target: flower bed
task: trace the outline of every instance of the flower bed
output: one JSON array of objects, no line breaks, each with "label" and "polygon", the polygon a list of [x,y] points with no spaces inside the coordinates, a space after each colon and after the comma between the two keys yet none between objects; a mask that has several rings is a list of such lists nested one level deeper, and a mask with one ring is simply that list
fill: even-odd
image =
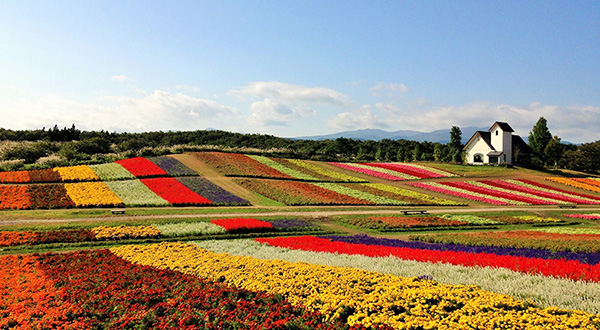
[{"label": "flower bed", "polygon": [[148,160],[157,165],[161,169],[166,172],[171,176],[196,176],[199,174],[186,166],[176,159],[172,157],[164,156],[158,157],[149,157]]},{"label": "flower bed", "polygon": [[514,191],[537,195],[537,196],[549,198],[560,201],[571,203],[581,204],[595,201],[592,199],[588,199],[577,196],[570,195],[556,190],[533,186],[522,181],[516,180],[483,180],[479,182],[492,186],[507,189]]},{"label": "flower bed", "polygon": [[154,178],[150,179],[142,179],[141,182],[153,191],[153,192],[173,205],[177,206],[190,205],[200,205],[211,204],[211,201],[197,194],[178,181],[174,178]]},{"label": "flower bed", "polygon": [[127,246],[110,249],[116,254],[131,262],[163,268],[171,268],[213,280],[221,279],[224,283],[241,288],[249,288],[285,296],[294,305],[305,305],[311,310],[321,311],[327,319],[344,320],[350,324],[384,324],[400,329],[431,327],[436,328],[461,329],[473,328],[490,329],[500,322],[508,328],[524,328],[529,326],[567,328],[589,327],[600,320],[597,316],[578,311],[545,310],[507,296],[488,292],[472,286],[450,286],[415,278],[409,279],[356,269],[287,262],[280,260],[268,260],[211,253],[188,244],[172,243],[143,246]]},{"label": "flower bed", "polygon": [[221,174],[226,176],[243,177],[281,178],[286,179],[293,179],[293,177],[291,176],[276,170],[251,158],[246,155],[240,154],[234,154],[218,152],[203,152],[194,154],[198,158]]},{"label": "flower bed", "polygon": [[68,208],[76,205],[68,195],[64,185],[60,184],[44,184],[40,185],[0,185],[0,209],[41,209]]},{"label": "flower bed", "polygon": [[68,196],[74,202],[76,207],[101,207],[122,206],[124,202],[113,193],[104,182],[83,182],[81,183],[68,183],[64,185]]},{"label": "flower bed", "polygon": [[222,205],[237,206],[250,205],[250,202],[235,195],[227,191],[204,178],[194,177],[184,177],[176,179],[188,188],[201,196],[210,200],[213,205]]},{"label": "flower bed", "polygon": [[591,220],[600,220],[600,214],[563,214],[563,216],[573,218],[579,218]]},{"label": "flower bed", "polygon": [[[375,244],[351,243],[343,241],[343,237],[339,242],[336,238],[321,238],[309,236],[301,237],[257,238],[259,242],[275,246],[293,249],[309,250],[309,251],[364,255],[372,257],[382,257],[392,255],[398,258],[423,262],[439,262],[465,266],[492,267],[500,267],[526,273],[532,273],[578,280],[600,282],[600,265],[590,265],[574,260],[546,259],[519,256],[501,255],[482,252],[474,253],[459,251],[410,248]],[[355,241],[360,241],[364,236],[351,238]],[[371,240],[366,235],[364,239]]]},{"label": "flower bed", "polygon": [[419,188],[452,196],[463,198],[470,200],[496,205],[504,205],[519,204],[508,199],[491,196],[484,194],[474,192],[464,189],[449,186],[441,183],[431,182],[426,183],[420,182],[412,182],[408,184],[410,185]]},{"label": "flower bed", "polygon": [[58,172],[61,178],[61,181],[66,182],[91,181],[96,181],[100,179],[98,175],[87,165],[79,165],[77,166],[60,167],[54,168],[54,171]]},{"label": "flower bed", "polygon": [[96,238],[93,232],[87,229],[71,229],[69,230],[32,231],[20,231],[16,232],[10,231],[0,231],[0,246],[32,245],[55,243],[62,243],[81,242],[94,240]]},{"label": "flower bed", "polygon": [[23,183],[46,182],[57,182],[61,181],[60,174],[52,169],[44,169],[40,170],[16,171],[0,172],[0,183]]},{"label": "flower bed", "polygon": [[286,166],[279,162],[267,157],[263,156],[250,155],[248,157],[274,169],[291,177],[294,178],[307,181],[320,181],[319,179],[305,172],[294,169]]},{"label": "flower bed", "polygon": [[106,182],[106,185],[123,201],[126,206],[167,206],[171,204],[163,198],[159,196],[139,180],[126,180],[124,181],[112,181]]},{"label": "flower bed", "polygon": [[[322,322],[324,316],[299,306],[293,306],[280,296],[229,287],[221,283],[205,280],[173,270],[163,270],[152,267],[134,265],[105,250],[53,254],[0,257],[0,271],[4,284],[0,289],[0,328],[32,329],[37,328],[104,329],[260,329],[267,325],[272,329],[285,329],[297,326],[315,329],[349,329],[347,325],[340,322]],[[352,329],[366,329],[359,326]]]},{"label": "flower bed", "polygon": [[285,181],[250,179],[236,179],[233,181],[243,187],[273,200],[289,205],[366,205],[375,203],[360,199],[345,195],[304,182]]},{"label": "flower bed", "polygon": [[547,233],[536,231],[520,230],[522,231],[504,231],[484,232],[462,233],[443,233],[431,235],[422,235],[410,237],[413,239],[434,243],[455,244],[478,246],[492,246],[522,248],[545,249],[553,251],[564,251],[581,252],[600,253],[600,246],[597,244],[600,239],[600,235],[591,235],[587,234],[583,235],[565,234]]},{"label": "flower bed", "polygon": [[146,177],[150,177],[167,176],[168,173],[155,164],[149,160],[140,156],[135,158],[125,159],[116,161],[116,163],[120,164],[132,174],[136,177],[141,178]]},{"label": "flower bed", "polygon": [[392,231],[405,230],[415,228],[438,227],[453,227],[469,225],[469,223],[465,222],[455,221],[442,218],[429,216],[425,217],[414,217],[392,216],[371,216],[367,217],[363,216],[338,217],[337,220],[354,225],[361,228],[374,229],[380,231]]},{"label": "flower bed", "polygon": [[120,164],[115,162],[114,163],[110,163],[95,165],[90,165],[90,167],[98,176],[102,181],[108,181],[130,179],[135,179],[135,176]]},{"label": "flower bed", "polygon": [[331,162],[329,164],[348,170],[368,175],[379,178],[386,179],[392,181],[411,180],[418,179],[418,177],[408,175],[398,172],[389,170],[356,163],[345,163]]},{"label": "flower bed", "polygon": [[95,227],[91,230],[94,234],[96,239],[103,240],[115,240],[133,238],[153,238],[161,236],[161,232],[157,228],[153,226],[129,226],[121,225],[116,227],[103,226]]},{"label": "flower bed", "polygon": [[431,178],[456,177],[456,175],[452,173],[443,171],[438,169],[434,169],[430,167],[424,166],[414,166],[413,164],[405,163],[360,163],[363,165],[381,168],[394,171],[415,177],[420,179]]},{"label": "flower bed", "polygon": [[359,178],[334,171],[325,168],[318,163],[295,159],[277,159],[278,162],[282,162],[285,166],[296,166],[297,170],[304,171],[313,176],[321,178],[323,181],[344,182],[366,182],[368,181]]},{"label": "flower bed", "polygon": [[264,230],[268,231],[273,229],[273,225],[269,222],[259,220],[252,218],[232,218],[230,219],[215,219],[210,221],[211,223],[219,226],[224,228],[227,232],[234,233],[232,232],[260,231]]},{"label": "flower bed", "polygon": [[215,253],[254,257],[255,258],[273,260],[277,259],[292,262],[308,263],[329,266],[355,268],[403,277],[426,279],[432,279],[439,283],[471,286],[474,285],[485,290],[514,297],[531,302],[540,307],[555,307],[585,311],[594,314],[600,314],[600,295],[589,294],[593,292],[600,292],[600,283],[577,281],[566,279],[521,273],[503,268],[477,267],[469,267],[444,263],[430,263],[399,259],[393,256],[381,257],[369,257],[361,255],[354,255],[286,249],[263,244],[250,239],[240,240],[206,240],[194,242],[194,245]]},{"label": "flower bed", "polygon": [[368,190],[373,189],[373,193],[378,195],[388,193],[392,195],[386,195],[396,199],[406,201],[410,204],[415,205],[434,205],[457,206],[462,206],[466,204],[421,193],[389,185],[377,183],[368,183],[359,186]]}]

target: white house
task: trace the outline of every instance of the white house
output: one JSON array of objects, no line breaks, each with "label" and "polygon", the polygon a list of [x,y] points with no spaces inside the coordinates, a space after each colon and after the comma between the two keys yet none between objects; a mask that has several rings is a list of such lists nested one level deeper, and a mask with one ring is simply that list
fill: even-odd
[{"label": "white house", "polygon": [[512,164],[513,160],[513,152],[515,149],[514,145],[521,145],[525,144],[521,137],[513,134],[514,131],[507,122],[495,122],[488,131],[477,131],[470,139],[464,147],[465,155],[465,160],[467,164]]}]

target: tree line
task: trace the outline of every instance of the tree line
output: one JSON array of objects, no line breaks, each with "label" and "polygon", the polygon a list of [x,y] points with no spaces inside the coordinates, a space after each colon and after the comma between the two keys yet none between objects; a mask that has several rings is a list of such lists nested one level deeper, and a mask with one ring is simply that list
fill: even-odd
[{"label": "tree line", "polygon": [[[462,133],[459,127],[453,126],[450,133],[450,142],[446,144],[435,142],[421,142],[401,139],[363,140],[351,139],[342,137],[328,140],[303,140],[284,138],[262,134],[246,134],[215,130],[179,131],[131,133],[122,133],[103,131],[81,131],[74,126],[59,128],[56,124],[52,129],[18,130],[0,129],[0,170],[30,169],[81,164],[90,164],[111,162],[118,159],[140,156],[152,156],[206,150],[240,152],[290,158],[308,159],[324,161],[363,161],[402,162],[427,161],[459,164],[463,162],[463,155]],[[529,149],[519,151],[519,165],[527,167],[541,167],[550,166],[585,171],[600,171],[600,141],[579,145],[563,144],[558,136],[552,136],[548,129],[546,120],[542,117],[529,133]]]}]

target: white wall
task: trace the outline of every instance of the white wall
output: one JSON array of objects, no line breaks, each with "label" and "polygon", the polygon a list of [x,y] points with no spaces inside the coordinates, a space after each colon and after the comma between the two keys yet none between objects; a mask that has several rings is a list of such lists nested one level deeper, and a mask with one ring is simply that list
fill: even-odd
[{"label": "white wall", "polygon": [[475,141],[465,150],[466,158],[466,162],[469,164],[474,164],[474,155],[480,152],[483,156],[483,163],[487,164],[489,161],[487,154],[491,151],[487,143],[479,136],[477,136]]}]

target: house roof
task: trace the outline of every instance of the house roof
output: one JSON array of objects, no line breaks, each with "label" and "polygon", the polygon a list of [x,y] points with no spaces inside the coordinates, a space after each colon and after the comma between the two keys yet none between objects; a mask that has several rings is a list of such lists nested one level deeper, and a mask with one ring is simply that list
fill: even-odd
[{"label": "house roof", "polygon": [[499,122],[497,121],[490,127],[489,131],[491,132],[493,128],[497,125],[504,131],[507,132],[514,132],[514,131],[510,125],[508,123],[504,122]]},{"label": "house roof", "polygon": [[523,151],[530,151],[531,149],[529,145],[518,135],[514,135],[512,136],[512,140],[513,150],[515,150],[516,148],[520,148]]},{"label": "house roof", "polygon": [[495,150],[495,149],[491,144],[491,133],[488,131],[476,131],[469,141],[464,146],[463,150],[466,150],[470,143],[471,145],[472,141],[474,141],[477,136],[479,136],[484,140],[491,150]]}]

